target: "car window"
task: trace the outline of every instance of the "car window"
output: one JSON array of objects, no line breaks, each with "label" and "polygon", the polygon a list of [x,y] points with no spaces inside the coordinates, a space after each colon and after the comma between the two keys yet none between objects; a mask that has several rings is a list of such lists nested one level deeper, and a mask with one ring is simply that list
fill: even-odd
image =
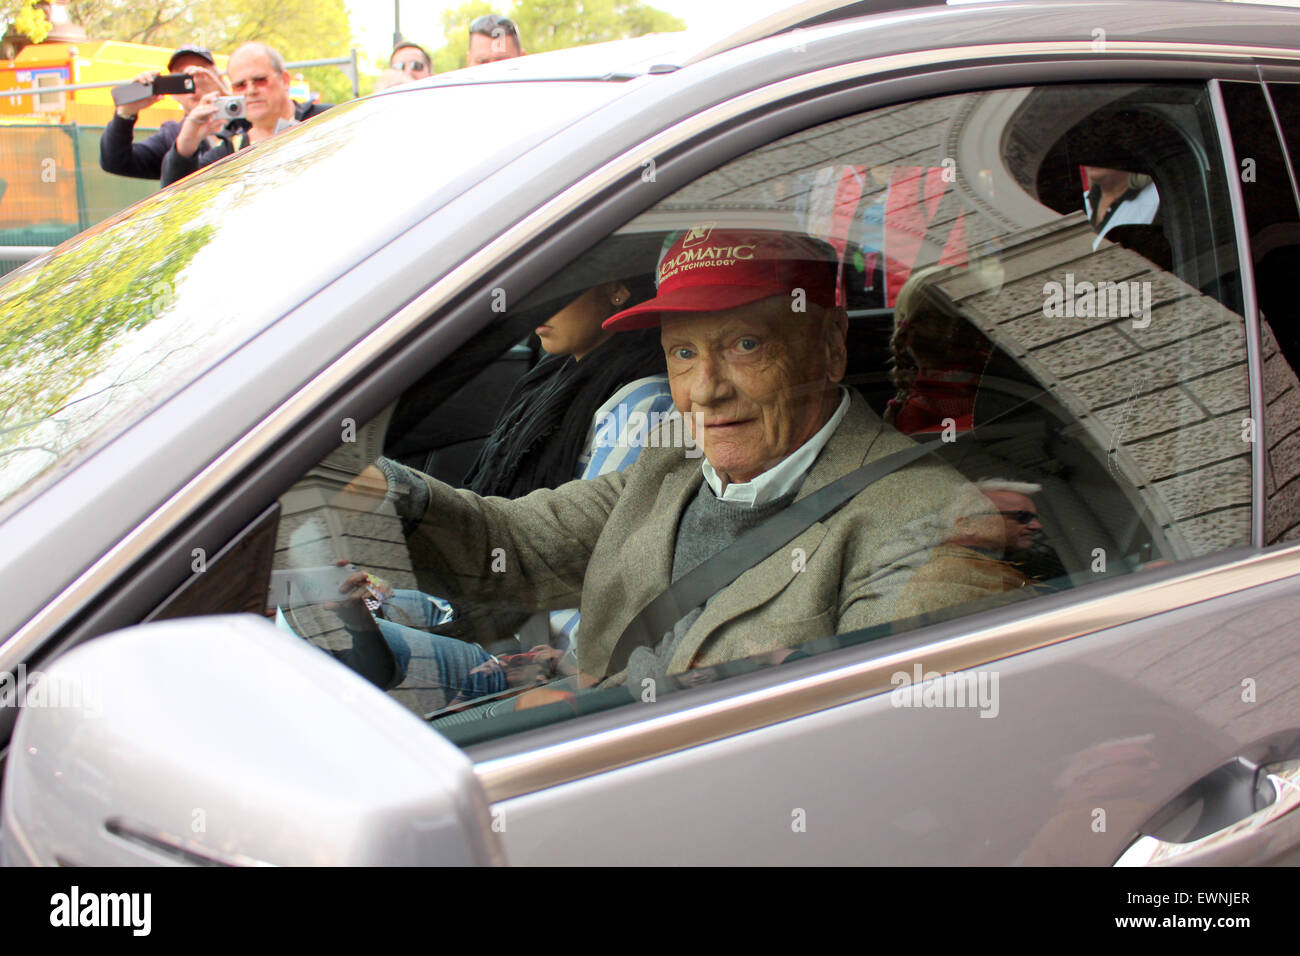
[{"label": "car window", "polygon": [[[570,83],[559,99],[552,88],[530,84],[469,86],[386,95],[336,107],[304,127],[234,158],[97,225],[66,246],[8,275],[0,289],[0,509],[16,508],[20,491],[30,496],[265,327],[474,182],[611,95],[608,84]],[[478,134],[484,115],[497,117],[509,134],[484,139]],[[412,122],[420,103],[437,122]]]},{"label": "car window", "polygon": [[1206,88],[1195,85],[1112,84],[1018,89],[943,97],[872,110],[787,135],[707,173],[606,236],[518,303],[490,289],[484,330],[372,422],[356,425],[337,448],[282,497],[267,612],[282,627],[345,661],[461,744],[667,694],[993,607],[1051,600],[1111,577],[1132,575],[1251,542],[1251,448],[1254,444],[1232,211]]}]

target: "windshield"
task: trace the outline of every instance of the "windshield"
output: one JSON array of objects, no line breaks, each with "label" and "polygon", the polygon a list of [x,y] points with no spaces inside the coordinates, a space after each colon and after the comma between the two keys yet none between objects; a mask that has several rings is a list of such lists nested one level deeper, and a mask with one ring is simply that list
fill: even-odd
[{"label": "windshield", "polygon": [[472,85],[375,97],[334,108],[319,120],[224,162],[101,223],[47,256],[12,274],[0,289],[0,512],[37,490],[286,312],[466,188],[618,92],[611,83]]}]

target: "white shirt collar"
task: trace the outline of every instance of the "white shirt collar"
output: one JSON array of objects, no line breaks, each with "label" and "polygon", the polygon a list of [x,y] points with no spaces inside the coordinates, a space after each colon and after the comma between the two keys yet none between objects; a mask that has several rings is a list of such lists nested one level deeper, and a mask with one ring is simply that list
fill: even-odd
[{"label": "white shirt collar", "polygon": [[816,434],[776,465],[746,483],[728,483],[723,491],[721,478],[706,458],[702,459],[702,470],[705,481],[720,500],[756,507],[778,499],[796,488],[844,417],[850,404],[849,391],[841,386],[841,401],[830,419]]}]

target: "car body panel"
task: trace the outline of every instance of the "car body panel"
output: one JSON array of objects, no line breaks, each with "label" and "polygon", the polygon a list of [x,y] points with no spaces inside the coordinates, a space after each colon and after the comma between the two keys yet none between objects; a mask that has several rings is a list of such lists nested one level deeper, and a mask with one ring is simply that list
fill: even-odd
[{"label": "car body panel", "polygon": [[[919,706],[893,691],[494,804],[505,820],[502,837],[508,860],[514,865],[666,865],[724,860],[741,865],[1111,865],[1137,836],[1141,825],[1186,785],[1294,722],[1300,711],[1300,666],[1292,645],[1297,585],[1289,580],[1182,608],[975,668],[996,704],[986,707]],[[1248,678],[1258,681],[1258,704],[1243,699]]]}]

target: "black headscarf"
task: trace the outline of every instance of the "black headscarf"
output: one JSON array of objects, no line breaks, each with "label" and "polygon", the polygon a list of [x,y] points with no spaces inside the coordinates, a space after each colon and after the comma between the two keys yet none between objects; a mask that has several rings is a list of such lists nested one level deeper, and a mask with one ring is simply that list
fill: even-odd
[{"label": "black headscarf", "polygon": [[615,334],[579,361],[570,356],[548,355],[520,379],[512,391],[494,429],[465,477],[464,486],[480,495],[516,498],[540,488],[552,488],[574,479],[596,410],[623,386],[635,380],[666,372],[658,328]]}]

